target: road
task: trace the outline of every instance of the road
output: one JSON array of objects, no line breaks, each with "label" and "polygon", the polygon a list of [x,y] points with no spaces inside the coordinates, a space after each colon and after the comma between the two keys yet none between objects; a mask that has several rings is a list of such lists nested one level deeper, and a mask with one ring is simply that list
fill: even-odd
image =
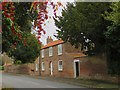
[{"label": "road", "polygon": [[3,86],[9,88],[7,87],[14,88],[84,88],[82,87],[76,86],[63,83],[56,82],[44,80],[42,79],[40,79],[29,77],[22,75],[14,75],[6,74],[2,74],[2,84]]}]

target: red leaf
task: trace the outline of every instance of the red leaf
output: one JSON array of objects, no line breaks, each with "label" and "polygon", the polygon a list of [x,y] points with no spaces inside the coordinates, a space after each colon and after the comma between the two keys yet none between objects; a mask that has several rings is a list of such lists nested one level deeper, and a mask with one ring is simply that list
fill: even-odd
[{"label": "red leaf", "polygon": [[52,1],[51,3],[52,7],[54,5]]},{"label": "red leaf", "polygon": [[44,2],[44,4],[48,4],[48,2]]},{"label": "red leaf", "polygon": [[38,32],[38,35],[41,35],[41,32]]},{"label": "red leaf", "polygon": [[46,33],[43,29],[43,33],[46,34]]},{"label": "red leaf", "polygon": [[39,34],[38,39],[42,37],[40,36]]},{"label": "red leaf", "polygon": [[0,3],[0,10],[2,10],[2,3]]},{"label": "red leaf", "polygon": [[14,17],[11,17],[11,20],[14,21]]},{"label": "red leaf", "polygon": [[48,19],[48,15],[45,15],[45,19]]}]

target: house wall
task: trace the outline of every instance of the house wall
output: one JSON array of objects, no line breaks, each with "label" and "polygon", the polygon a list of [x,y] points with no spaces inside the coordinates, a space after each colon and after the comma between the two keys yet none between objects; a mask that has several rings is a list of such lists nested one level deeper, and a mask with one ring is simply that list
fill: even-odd
[{"label": "house wall", "polygon": [[65,52],[70,53],[80,53],[81,52],[81,48],[79,47],[80,48],[75,48],[75,46],[72,46],[70,43],[66,42],[68,43],[64,43]]},{"label": "house wall", "polygon": [[[34,63],[34,68],[33,66],[34,70],[34,74],[36,75],[40,75],[40,68],[41,70],[40,65],[40,63],[39,56]],[[36,66],[36,64],[37,64],[37,65]]]},{"label": "house wall", "polygon": [[[49,69],[51,60],[53,64],[53,76],[58,77],[73,77],[73,73],[74,75],[73,70],[73,64],[72,64],[73,62],[73,58],[67,56],[67,54],[65,50],[65,46],[66,45],[62,44],[62,55],[58,55],[58,46],[57,45],[53,47],[53,56],[49,57],[49,48],[44,49],[45,57],[43,58],[41,58],[41,62],[44,62],[45,64],[45,70],[43,71],[41,71],[41,75],[44,76],[51,76],[50,73],[50,67]],[[61,60],[63,61],[63,70],[62,71],[58,71],[58,61]]]},{"label": "house wall", "polygon": [[[41,71],[41,76],[51,76],[50,74],[50,62],[54,63],[53,64],[53,74],[52,76],[57,77],[61,77],[74,78],[74,60],[76,59],[80,60],[80,76],[93,76],[97,74],[106,74],[107,72],[106,59],[104,54],[102,57],[102,55],[90,57],[75,58],[69,54],[72,53],[79,53],[81,52],[80,49],[77,49],[72,46],[68,43],[64,43],[62,47],[63,50],[62,55],[58,55],[58,48],[57,44],[56,46],[53,46],[53,56],[50,56],[49,58],[49,48],[44,49],[44,58],[41,58],[41,62],[44,62],[45,66],[45,70],[43,71]],[[63,71],[58,71],[58,61],[61,60],[63,61]]]}]

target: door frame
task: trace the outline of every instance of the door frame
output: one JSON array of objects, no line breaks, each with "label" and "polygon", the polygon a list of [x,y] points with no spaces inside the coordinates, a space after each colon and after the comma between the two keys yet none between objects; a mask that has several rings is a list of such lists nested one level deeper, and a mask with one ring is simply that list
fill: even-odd
[{"label": "door frame", "polygon": [[76,62],[78,62],[79,72],[79,76],[80,74],[80,60],[74,60],[74,65],[73,63],[74,67],[74,78],[78,77],[76,75]]},{"label": "door frame", "polygon": [[[50,65],[50,75],[53,75],[53,64],[51,60]],[[51,68],[51,66],[52,66],[52,67]]]}]

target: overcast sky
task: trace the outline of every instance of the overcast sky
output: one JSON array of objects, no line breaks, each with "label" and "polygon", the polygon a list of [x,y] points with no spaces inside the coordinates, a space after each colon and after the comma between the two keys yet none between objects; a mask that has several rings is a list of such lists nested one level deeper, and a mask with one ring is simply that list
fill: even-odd
[{"label": "overcast sky", "polygon": [[[56,39],[53,35],[58,32],[56,32],[57,27],[55,26],[53,18],[52,19],[53,14],[53,10],[50,5],[48,9],[47,8],[48,12],[48,16],[52,18],[48,18],[50,19],[46,20],[45,24],[44,29],[46,32],[46,33],[44,36],[42,33],[41,42],[45,45],[46,44],[46,40],[48,36],[51,36],[55,41]],[[64,7],[68,1],[68,0],[58,0],[59,1],[63,4]],[[61,15],[62,9],[62,7],[60,7],[57,12],[57,15]],[[73,2],[75,0],[69,0],[69,1],[69,2]],[[56,2],[58,1],[56,0],[51,0]]]}]

